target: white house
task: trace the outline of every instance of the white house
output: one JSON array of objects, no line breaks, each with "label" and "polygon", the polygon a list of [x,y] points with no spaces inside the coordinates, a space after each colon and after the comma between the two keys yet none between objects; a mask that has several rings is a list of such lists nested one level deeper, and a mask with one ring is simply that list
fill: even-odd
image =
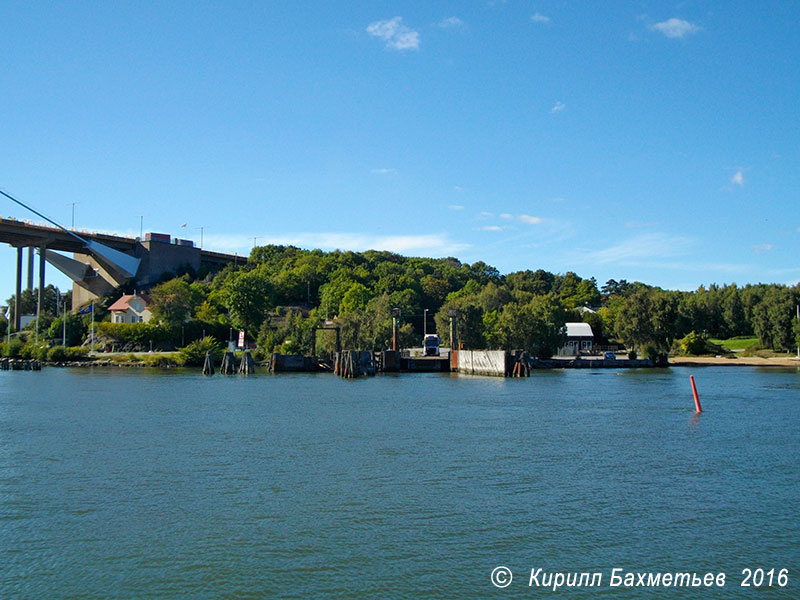
[{"label": "white house", "polygon": [[581,322],[579,323],[566,323],[567,335],[567,342],[559,352],[559,356],[577,356],[582,353],[590,353],[592,350],[594,336],[590,324]]},{"label": "white house", "polygon": [[145,294],[137,294],[135,291],[134,294],[126,294],[122,296],[109,307],[112,322],[117,323],[134,323],[149,322],[152,316],[149,308],[151,301],[149,297]]}]

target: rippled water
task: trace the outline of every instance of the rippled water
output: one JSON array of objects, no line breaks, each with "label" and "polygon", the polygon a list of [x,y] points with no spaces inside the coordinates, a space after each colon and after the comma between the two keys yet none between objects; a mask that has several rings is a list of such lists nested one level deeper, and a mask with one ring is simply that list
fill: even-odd
[{"label": "rippled water", "polygon": [[[694,417],[688,369],[537,372],[523,380],[440,375],[405,375],[346,381],[327,374],[206,378],[195,372],[154,372],[131,370],[47,370],[40,373],[2,372],[0,383],[0,598],[465,598],[549,596],[553,593],[527,587],[530,570],[604,572],[603,588],[570,590],[569,597],[750,597],[795,598],[800,596],[800,372],[737,368],[694,369],[705,413]],[[723,590],[621,590],[607,587],[614,566],[630,571],[725,571],[729,581]],[[789,568],[788,587],[756,590],[737,587],[745,567]],[[504,591],[492,587],[489,575],[498,564],[511,567],[515,580]]]}]

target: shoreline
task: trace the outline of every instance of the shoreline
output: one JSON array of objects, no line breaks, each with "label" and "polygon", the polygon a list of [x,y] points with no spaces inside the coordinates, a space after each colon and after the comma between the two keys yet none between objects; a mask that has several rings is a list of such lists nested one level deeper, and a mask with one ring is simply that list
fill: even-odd
[{"label": "shoreline", "polygon": [[[795,357],[772,357],[768,358],[756,357],[739,357],[733,358],[702,356],[698,357],[684,356],[670,357],[667,367],[694,367],[715,366],[738,367],[793,367],[800,368],[800,361]],[[185,367],[177,365],[149,365],[143,362],[119,362],[106,359],[90,359],[81,361],[61,361],[57,362],[41,361],[42,366],[62,367],[110,367],[133,368],[152,368],[168,370],[179,368],[200,369],[200,367]],[[659,367],[641,365],[634,367],[618,364],[602,368],[624,368],[657,368]],[[552,366],[540,366],[537,370],[572,368],[567,366],[554,365]],[[261,368],[267,367],[269,363],[258,363]],[[622,360],[618,362],[626,362]]]},{"label": "shoreline", "polygon": [[707,366],[730,366],[734,367],[739,366],[774,367],[800,367],[800,360],[796,357],[776,357],[764,358],[756,356],[748,357],[743,357],[735,356],[731,358],[711,356],[669,356],[669,366],[690,366],[694,367]]}]

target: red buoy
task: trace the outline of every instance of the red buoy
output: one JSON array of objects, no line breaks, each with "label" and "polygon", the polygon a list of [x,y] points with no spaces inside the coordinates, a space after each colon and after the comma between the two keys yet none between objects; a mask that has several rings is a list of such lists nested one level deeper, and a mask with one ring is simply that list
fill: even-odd
[{"label": "red buoy", "polygon": [[702,409],[700,404],[693,375],[690,376],[691,385],[696,409],[696,413],[701,413]]}]

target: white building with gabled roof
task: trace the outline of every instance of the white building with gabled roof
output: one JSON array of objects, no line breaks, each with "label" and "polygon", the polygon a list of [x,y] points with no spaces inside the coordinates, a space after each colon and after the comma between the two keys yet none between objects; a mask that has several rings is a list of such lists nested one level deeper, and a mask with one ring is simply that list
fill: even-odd
[{"label": "white building with gabled roof", "polygon": [[111,321],[115,323],[134,323],[149,322],[152,316],[150,309],[151,299],[145,293],[137,294],[135,291],[134,294],[126,294],[122,296],[109,307],[109,311],[111,314]]},{"label": "white building with gabled roof", "polygon": [[567,335],[567,342],[559,352],[559,356],[578,356],[583,353],[591,353],[593,347],[594,335],[590,325],[583,322],[566,323]]}]

